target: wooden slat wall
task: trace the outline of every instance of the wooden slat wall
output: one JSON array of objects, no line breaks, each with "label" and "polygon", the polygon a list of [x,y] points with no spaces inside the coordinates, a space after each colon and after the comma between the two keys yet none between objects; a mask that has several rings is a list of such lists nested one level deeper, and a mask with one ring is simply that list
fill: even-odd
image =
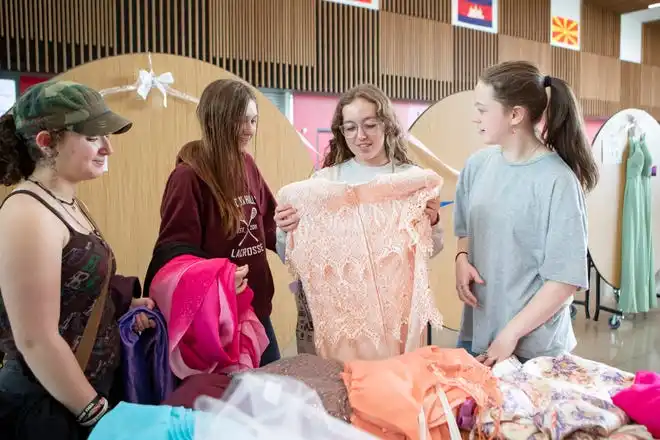
[{"label": "wooden slat wall", "polygon": [[500,34],[539,42],[548,43],[550,38],[550,0],[500,0],[500,11],[499,28]]},{"label": "wooden slat wall", "polygon": [[641,74],[642,64],[621,61],[621,97],[620,102],[621,108],[632,108],[640,105],[641,99]]},{"label": "wooden slat wall", "polygon": [[660,67],[660,23],[645,24],[643,34],[643,67],[619,62],[620,17],[616,14],[593,4],[594,0],[583,0],[581,42],[582,53],[549,46],[551,0],[499,0],[499,35],[451,26],[451,0],[381,0],[381,10],[377,11],[318,0],[95,0],[93,8],[91,0],[0,0],[0,69],[55,74],[98,58],[128,53],[152,51],[187,56],[214,64],[242,77],[256,86],[326,93],[340,93],[357,84],[367,82],[379,85],[394,99],[434,101],[474,86],[483,68],[502,60],[525,59],[537,63],[542,71],[564,78],[573,86],[588,116],[608,116],[619,108],[642,106],[658,112],[656,85],[647,83],[657,78],[657,72],[648,66]]},{"label": "wooden slat wall", "polygon": [[641,68],[641,97],[640,101],[641,107],[660,120],[660,66],[642,65]]},{"label": "wooden slat wall", "polygon": [[4,55],[0,63],[0,70],[12,70],[45,73],[59,73],[90,60],[112,55],[116,53],[117,21],[116,0],[96,0],[93,9],[86,0],[1,0],[0,21],[2,28],[0,34],[5,40],[0,46]]},{"label": "wooden slat wall", "polygon": [[458,92],[474,88],[482,71],[486,68],[498,62],[498,52],[499,52],[497,35],[465,28],[453,26],[454,66],[454,92]]},{"label": "wooden slat wall", "polygon": [[[316,3],[305,0],[280,0],[276,2],[261,0],[215,0],[207,2],[195,0],[202,7],[208,7],[209,33],[201,36],[210,46],[205,60],[224,68],[240,76],[258,87],[309,90],[314,82],[316,59],[316,28],[315,24],[316,12]],[[196,55],[184,52],[179,54],[198,58]],[[188,32],[189,38],[195,35]],[[181,14],[188,14],[182,9]],[[189,3],[194,0],[185,0]]]},{"label": "wooden slat wall", "polygon": [[552,50],[549,44],[504,35],[500,35],[498,39],[499,53],[499,62],[504,61],[527,60],[533,62],[538,66],[542,73],[551,74],[552,70]]},{"label": "wooden slat wall", "polygon": [[660,121],[660,22],[650,22],[643,24],[642,32],[642,63],[639,71],[640,81],[640,96],[639,100],[640,106],[651,114]]},{"label": "wooden slat wall", "polygon": [[445,96],[451,93],[453,77],[454,55],[452,25],[443,22],[386,12],[381,12],[380,21],[380,69],[383,87],[392,98],[406,98],[409,92],[426,100],[431,100],[437,96]]},{"label": "wooden slat wall", "polygon": [[660,22],[643,23],[642,34],[642,63],[656,66],[660,66]]},{"label": "wooden slat wall", "polygon": [[557,47],[551,47],[551,58],[552,64],[551,75],[562,79],[571,85],[575,94],[580,97],[580,52],[568,49]]},{"label": "wooden slat wall", "polygon": [[319,1],[318,26],[318,49],[316,86],[318,91],[327,92],[338,92],[346,90],[361,83],[379,83],[379,12],[370,9],[353,7],[333,2]]},{"label": "wooden slat wall", "polygon": [[619,59],[585,52],[580,55],[580,92],[579,94],[584,114],[591,116],[610,115],[615,113],[620,109],[621,93],[621,65]]},{"label": "wooden slat wall", "polygon": [[451,23],[451,2],[443,0],[381,0],[381,10],[384,12],[389,12],[397,14],[423,18],[436,21],[440,21],[446,23]]},{"label": "wooden slat wall", "polygon": [[619,58],[620,54],[620,15],[613,11],[588,1],[583,1],[581,16],[581,47],[579,73],[580,79],[580,87],[579,96],[584,116],[610,116],[622,108],[622,89],[627,90],[633,89],[640,84],[624,84],[624,79],[633,79],[626,74],[632,72],[626,66],[626,73]]},{"label": "wooden slat wall", "polygon": [[615,58],[619,58],[620,54],[620,15],[607,9],[584,2],[581,15],[581,49],[582,51]]}]

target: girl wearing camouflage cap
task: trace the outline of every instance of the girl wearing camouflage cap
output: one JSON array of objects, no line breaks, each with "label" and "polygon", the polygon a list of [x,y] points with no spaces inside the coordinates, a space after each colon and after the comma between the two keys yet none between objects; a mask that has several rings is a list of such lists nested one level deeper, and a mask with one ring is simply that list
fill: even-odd
[{"label": "girl wearing camouflage cap", "polygon": [[[87,439],[88,431],[108,409],[108,400],[119,363],[120,345],[117,320],[131,306],[145,305],[153,308],[153,301],[146,299],[132,299],[130,290],[127,295],[108,295],[110,280],[116,281],[113,253],[83,205],[75,196],[76,184],[103,175],[105,160],[113,151],[107,136],[127,132],[132,123],[109,110],[99,93],[83,85],[62,81],[49,81],[32,87],[20,98],[12,110],[0,118],[0,179],[5,186],[17,185],[0,207],[0,351],[5,352],[5,364],[0,370],[0,429],[3,439]],[[137,325],[139,331],[152,324],[142,314]]]}]

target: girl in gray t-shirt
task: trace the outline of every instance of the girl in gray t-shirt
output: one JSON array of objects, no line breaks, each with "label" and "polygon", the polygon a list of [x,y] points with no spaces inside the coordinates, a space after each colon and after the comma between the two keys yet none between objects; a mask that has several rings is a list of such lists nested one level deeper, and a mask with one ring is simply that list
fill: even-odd
[{"label": "girl in gray t-shirt", "polygon": [[[486,69],[475,89],[475,122],[486,144],[496,146],[482,150],[470,157],[460,175],[456,193],[454,228],[458,241],[456,260],[456,286],[459,297],[465,303],[458,345],[466,348],[487,366],[505,360],[513,354],[524,360],[540,356],[555,356],[572,350],[577,343],[572,329],[569,306],[576,291],[588,286],[587,251],[587,221],[584,193],[596,185],[598,173],[584,129],[577,102],[570,88],[563,80],[542,75],[534,65],[526,62],[506,62]],[[535,129],[546,112],[545,128],[539,136]]]}]

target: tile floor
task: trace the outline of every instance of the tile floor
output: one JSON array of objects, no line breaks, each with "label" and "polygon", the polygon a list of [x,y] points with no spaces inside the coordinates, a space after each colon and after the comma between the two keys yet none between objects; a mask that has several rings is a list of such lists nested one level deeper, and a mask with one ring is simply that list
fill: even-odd
[{"label": "tile floor", "polygon": [[[578,345],[574,353],[582,357],[605,363],[630,372],[634,372],[644,369],[660,372],[660,310],[633,317],[627,317],[622,321],[619,329],[611,330],[608,325],[609,313],[601,311],[598,323],[593,320],[594,308],[592,299],[591,313],[592,319],[586,320],[583,306],[577,306],[578,313],[574,323],[574,330],[578,341]],[[434,332],[433,344],[443,347],[455,347],[457,332],[449,329]],[[604,288],[602,304],[612,307],[614,303],[614,297]],[[285,349],[282,355],[289,356],[296,354],[295,346]]]},{"label": "tile floor", "polygon": [[[592,320],[586,320],[583,306],[577,306],[578,314],[573,322],[574,330],[578,343],[574,353],[579,356],[608,364],[626,371],[634,372],[644,369],[660,372],[660,310],[656,310],[645,315],[641,314],[624,318],[618,330],[611,330],[608,323],[611,314],[601,310],[598,323],[593,320],[595,309],[595,293],[592,292],[590,312]],[[455,346],[457,336],[457,332],[447,329],[433,334],[433,343],[439,346],[448,347]],[[612,308],[616,308],[616,301],[611,289],[603,284],[601,301],[602,305]],[[592,286],[596,280],[592,279]]]}]

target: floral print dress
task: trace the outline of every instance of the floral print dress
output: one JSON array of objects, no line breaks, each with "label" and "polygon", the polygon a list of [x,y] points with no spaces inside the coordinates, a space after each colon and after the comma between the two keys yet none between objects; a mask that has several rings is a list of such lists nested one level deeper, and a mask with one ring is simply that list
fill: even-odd
[{"label": "floral print dress", "polygon": [[499,434],[506,439],[562,440],[605,439],[653,439],[646,429],[638,425],[629,425],[630,421],[626,414],[612,403],[611,395],[633,384],[634,375],[603,364],[571,355],[564,355],[556,357],[540,357],[522,364],[513,358],[494,366],[493,373],[499,380],[504,399],[502,413],[485,412],[480,415],[478,425],[488,435],[497,431],[496,420],[500,420]]}]

